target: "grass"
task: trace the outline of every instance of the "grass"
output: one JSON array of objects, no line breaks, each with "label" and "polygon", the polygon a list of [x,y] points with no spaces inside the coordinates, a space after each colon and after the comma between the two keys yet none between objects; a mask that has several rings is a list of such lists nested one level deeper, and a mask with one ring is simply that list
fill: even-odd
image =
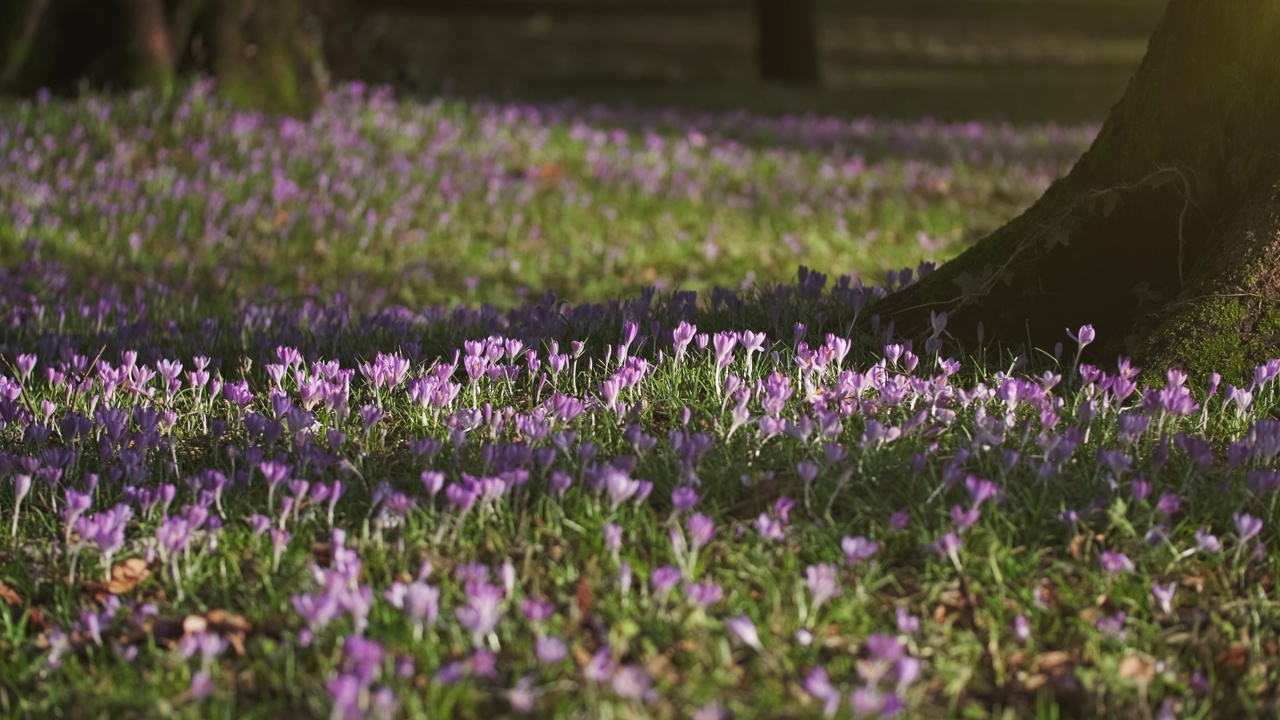
[{"label": "grass", "polygon": [[[875,276],[917,263],[924,254],[943,260],[1029,203],[1087,146],[1095,128],[1046,125],[1020,131],[999,125],[843,121],[815,116],[801,119],[598,108],[566,102],[536,105],[436,101],[425,105],[354,94],[327,105],[310,128],[234,114],[196,90],[167,107],[143,96],[105,106],[97,97],[55,107],[29,103],[10,108],[11,127],[37,138],[68,138],[61,148],[11,146],[25,158],[6,167],[0,198],[15,216],[1,231],[10,262],[25,256],[27,239],[44,239],[43,254],[83,266],[91,277],[111,275],[214,303],[273,289],[280,296],[325,299],[340,291],[370,307],[388,301],[412,305],[465,302],[507,306],[548,290],[571,302],[599,302],[647,287],[696,291],[784,281],[799,263]],[[71,176],[82,177],[76,195],[62,191]]]},{"label": "grass", "polygon": [[1165,389],[1132,388],[1115,362],[1079,366],[1074,349],[1015,358],[994,345],[963,355],[942,326],[930,342],[896,346],[873,319],[875,298],[910,281],[880,274],[905,265],[925,274],[919,232],[941,257],[1025,203],[1065,167],[1093,129],[878,122],[792,125],[747,114],[713,116],[445,101],[422,105],[346,88],[306,127],[231,112],[195,87],[168,101],[148,96],[10,105],[0,117],[3,280],[0,284],[0,519],[0,614],[0,713],[16,717],[490,717],[821,717],[828,714],[920,717],[1271,716],[1276,710],[1276,416],[1278,362],[1211,388],[1171,376]]}]

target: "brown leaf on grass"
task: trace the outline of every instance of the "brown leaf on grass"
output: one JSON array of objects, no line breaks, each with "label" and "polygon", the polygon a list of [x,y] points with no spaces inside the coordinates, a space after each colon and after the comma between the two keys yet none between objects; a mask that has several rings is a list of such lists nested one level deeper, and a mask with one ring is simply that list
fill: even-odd
[{"label": "brown leaf on grass", "polygon": [[9,606],[15,608],[19,607],[23,604],[20,596],[13,589],[9,587],[2,581],[0,581],[0,601]]},{"label": "brown leaf on grass", "polygon": [[1073,559],[1080,560],[1083,554],[1083,551],[1091,537],[1086,534],[1077,534],[1071,539],[1068,550]]},{"label": "brown leaf on grass", "polygon": [[1029,692],[1035,693],[1047,684],[1049,679],[1047,675],[1042,673],[1038,673],[1027,677],[1022,682],[1023,688]]},{"label": "brown leaf on grass", "polygon": [[207,619],[202,615],[187,615],[183,620],[182,627],[183,635],[192,635],[207,631],[209,623]]},{"label": "brown leaf on grass", "polygon": [[140,558],[131,558],[112,567],[111,579],[105,586],[106,592],[112,595],[121,595],[132,590],[150,575],[150,571],[147,562]]},{"label": "brown leaf on grass", "polygon": [[1242,672],[1247,665],[1248,657],[1248,646],[1237,645],[1226,649],[1219,653],[1215,659],[1215,664],[1219,670],[1227,674],[1233,675]]},{"label": "brown leaf on grass", "polygon": [[42,632],[46,631],[51,627],[50,623],[46,620],[40,608],[36,607],[28,607],[26,613],[28,620],[29,627],[33,629],[37,632]]},{"label": "brown leaf on grass", "polygon": [[544,185],[553,184],[565,176],[565,167],[553,162],[544,164],[538,167],[537,172],[537,180]]},{"label": "brown leaf on grass", "polygon": [[1106,534],[1100,534],[1080,533],[1073,537],[1069,546],[1069,551],[1074,560],[1080,560],[1086,553],[1090,546],[1094,544],[1103,544],[1106,540]]},{"label": "brown leaf on grass", "polygon": [[576,582],[574,594],[580,618],[585,618],[589,616],[590,612],[593,607],[595,599],[594,594],[586,578],[581,578]]},{"label": "brown leaf on grass", "polygon": [[1032,667],[1035,672],[1046,672],[1051,673],[1060,671],[1064,669],[1069,669],[1074,663],[1072,656],[1067,651],[1049,651],[1036,656],[1032,662]]},{"label": "brown leaf on grass", "polygon": [[[252,631],[253,625],[244,616],[230,614],[221,609],[216,609],[209,612],[202,618],[204,629],[210,630],[219,634],[232,646],[238,656],[243,656],[245,652],[245,636]],[[184,630],[188,621],[192,621],[193,627],[199,624],[192,619],[200,616],[189,616],[184,623]]]},{"label": "brown leaf on grass", "polygon": [[1153,680],[1156,674],[1156,665],[1150,658],[1137,655],[1130,655],[1121,660],[1118,670],[1118,675],[1121,680],[1136,679],[1146,682]]}]

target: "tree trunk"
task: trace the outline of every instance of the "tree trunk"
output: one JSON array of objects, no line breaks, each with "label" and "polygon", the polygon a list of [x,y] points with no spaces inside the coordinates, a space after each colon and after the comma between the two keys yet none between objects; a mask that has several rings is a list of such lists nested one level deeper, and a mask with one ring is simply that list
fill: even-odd
[{"label": "tree trunk", "polygon": [[128,25],[127,50],[130,71],[126,79],[133,85],[149,85],[166,89],[172,86],[174,80],[175,64],[169,26],[161,0],[123,0],[123,7]]},{"label": "tree trunk", "polygon": [[1153,378],[1171,366],[1201,375],[1214,371],[1237,378],[1280,350],[1280,116],[1280,65],[1275,62],[1274,41],[1280,38],[1280,4],[1272,0],[1233,0],[1229,3],[1171,0],[1142,64],[1092,146],[1067,176],[1054,184],[1032,208],[908,290],[889,297],[875,309],[898,327],[925,327],[931,310],[949,312],[948,332],[963,342],[973,339],[978,322],[1006,342],[1047,346],[1065,338],[1064,329],[1092,323],[1105,350],[1133,354]]},{"label": "tree trunk", "polygon": [[762,78],[771,81],[798,84],[819,84],[821,79],[817,37],[815,0],[756,0],[758,31],[758,46]]},{"label": "tree trunk", "polygon": [[301,115],[308,113],[321,97],[322,73],[318,32],[308,13],[307,0],[17,0],[0,1],[0,80],[0,90],[31,91],[41,87],[70,91],[82,80],[101,87],[171,86],[178,72],[213,74],[220,92],[238,103],[273,112]]},{"label": "tree trunk", "polygon": [[49,5],[49,0],[16,0],[0,13],[0,42],[4,43],[3,50],[0,54],[0,92],[6,91],[14,87],[19,79],[20,72],[30,56],[47,9]]}]

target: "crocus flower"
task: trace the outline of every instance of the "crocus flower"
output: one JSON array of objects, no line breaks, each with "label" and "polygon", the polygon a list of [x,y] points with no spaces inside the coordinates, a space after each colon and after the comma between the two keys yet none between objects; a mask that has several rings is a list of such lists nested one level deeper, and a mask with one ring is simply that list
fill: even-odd
[{"label": "crocus flower", "polygon": [[1014,618],[1014,634],[1020,643],[1025,645],[1029,640],[1031,636],[1031,630],[1029,620],[1025,615],[1020,614]]},{"label": "crocus flower", "polygon": [[1072,340],[1077,342],[1079,351],[1091,343],[1096,339],[1096,333],[1092,325],[1084,325],[1079,329],[1077,333],[1072,333],[1068,328],[1067,333]]},{"label": "crocus flower", "polygon": [[907,634],[914,634],[919,632],[921,627],[921,622],[919,617],[911,615],[905,607],[898,607],[896,611],[896,622],[900,633]]},{"label": "crocus flower", "polygon": [[910,516],[908,511],[904,509],[896,512],[891,516],[889,523],[890,530],[897,531],[905,530],[909,526],[910,520]]},{"label": "crocus flower", "polygon": [[567,656],[567,647],[563,641],[553,637],[545,636],[538,638],[535,642],[535,653],[539,661],[544,664],[553,664],[558,662]]},{"label": "crocus flower", "polygon": [[1195,535],[1197,542],[1197,550],[1201,552],[1214,553],[1220,552],[1222,548],[1221,543],[1216,536],[1210,533],[1203,527],[1196,529]]},{"label": "crocus flower", "polygon": [[519,679],[514,687],[507,691],[506,695],[508,702],[513,710],[522,714],[528,714],[533,712],[539,694],[533,687],[534,675],[524,675]]},{"label": "crocus flower", "polygon": [[484,583],[477,583],[467,589],[467,606],[455,609],[455,614],[460,624],[471,633],[473,646],[479,646],[483,638],[494,630],[501,618],[500,606],[503,596],[501,588]]},{"label": "crocus flower", "polygon": [[11,536],[16,538],[18,529],[19,511],[21,504],[23,500],[30,490],[32,483],[31,475],[19,473],[14,478],[14,487],[15,499],[12,517],[11,530]]},{"label": "crocus flower", "polygon": [[831,564],[822,563],[808,566],[806,570],[806,583],[813,596],[810,612],[815,613],[821,605],[830,599],[839,596],[843,592],[838,580],[836,568]]},{"label": "crocus flower", "polygon": [[536,598],[526,598],[521,603],[521,610],[526,619],[533,623],[540,623],[550,618],[554,613],[555,609],[553,604],[548,601]]},{"label": "crocus flower", "polygon": [[878,543],[867,539],[861,536],[852,537],[847,536],[842,539],[842,549],[849,564],[856,564],[870,558],[875,555],[878,550]]},{"label": "crocus flower", "polygon": [[625,666],[616,670],[612,675],[610,686],[617,695],[624,698],[649,702],[656,699],[657,695],[653,688],[650,677],[640,668],[633,666]]},{"label": "crocus flower", "polygon": [[705,609],[718,602],[723,598],[723,590],[721,586],[713,582],[706,582],[702,583],[686,583],[684,589],[686,596]]},{"label": "crocus flower", "polygon": [[1163,613],[1168,614],[1172,613],[1172,602],[1176,589],[1176,582],[1170,582],[1164,585],[1153,583],[1151,591],[1154,598]]},{"label": "crocus flower", "polygon": [[1233,518],[1236,527],[1239,540],[1242,544],[1257,535],[1262,529],[1264,522],[1260,519],[1252,516],[1246,513],[1234,513]]},{"label": "crocus flower", "polygon": [[612,553],[617,553],[621,547],[623,538],[623,528],[615,523],[606,523],[603,528],[604,545],[606,550]]},{"label": "crocus flower", "polygon": [[381,645],[372,640],[353,634],[346,637],[343,644],[344,668],[366,686],[373,681],[379,673],[385,653]]},{"label": "crocus flower", "polygon": [[756,626],[749,617],[742,615],[725,621],[727,627],[747,645],[758,652],[763,652],[764,649],[759,637]]},{"label": "crocus flower", "polygon": [[850,704],[854,718],[871,718],[879,715],[884,707],[884,698],[874,687],[864,687],[856,688],[850,695]]},{"label": "crocus flower", "polygon": [[1122,641],[1126,639],[1127,633],[1124,629],[1126,614],[1125,612],[1120,612],[1114,615],[1105,615],[1099,618],[1096,624],[1097,628],[1101,633],[1117,640]]},{"label": "crocus flower", "polygon": [[210,673],[204,670],[200,670],[192,674],[189,689],[192,698],[196,700],[203,700],[213,693],[214,689],[214,685],[212,677]]},{"label": "crocus flower", "polygon": [[673,506],[677,512],[685,512],[693,508],[697,503],[699,499],[697,492],[694,488],[687,486],[682,486],[672,491],[672,500]]},{"label": "crocus flower", "polygon": [[676,567],[669,565],[665,565],[654,569],[651,573],[651,581],[655,596],[664,597],[678,584],[682,576],[682,572]]},{"label": "crocus flower", "polygon": [[690,551],[696,555],[714,536],[716,531],[714,520],[706,515],[696,513],[688,518],[687,522],[690,538]]},{"label": "crocus flower", "polygon": [[1120,573],[1133,573],[1135,569],[1133,562],[1124,554],[1112,551],[1105,551],[1101,553],[1099,560],[1100,565],[1105,572],[1113,574]]},{"label": "crocus flower", "polygon": [[806,692],[813,696],[822,703],[824,716],[829,718],[834,716],[839,708],[842,698],[840,692],[831,685],[826,670],[817,665],[805,677],[802,685]]}]

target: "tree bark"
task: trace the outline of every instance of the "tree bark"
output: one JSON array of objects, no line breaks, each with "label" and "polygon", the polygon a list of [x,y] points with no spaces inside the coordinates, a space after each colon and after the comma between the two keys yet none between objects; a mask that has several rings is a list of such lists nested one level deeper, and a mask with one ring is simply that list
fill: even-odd
[{"label": "tree bark", "polygon": [[771,81],[796,84],[819,84],[821,79],[818,48],[815,0],[756,0],[758,49],[762,78]]},{"label": "tree bark", "polygon": [[159,0],[122,0],[129,31],[127,52],[130,64],[128,81],[135,85],[149,85],[167,89],[172,86],[174,80],[175,64],[169,25],[164,8]]},{"label": "tree bark", "polygon": [[1093,324],[1105,350],[1134,354],[1154,378],[1170,366],[1201,374],[1241,375],[1276,351],[1280,333],[1280,221],[1280,64],[1275,63],[1274,41],[1280,38],[1280,4],[1270,0],[1233,0],[1229,3],[1171,0],[1141,65],[1088,152],[1025,213],[909,289],[878,304],[877,313],[901,327],[925,327],[931,310],[949,312],[948,332],[965,342],[973,339],[978,322],[1002,341],[1045,347],[1065,338],[1064,329]]},{"label": "tree bark", "polygon": [[11,3],[0,17],[0,41],[5,43],[3,51],[0,55],[0,92],[8,91],[18,82],[20,72],[30,56],[42,23],[49,5],[49,0],[22,0]]}]

